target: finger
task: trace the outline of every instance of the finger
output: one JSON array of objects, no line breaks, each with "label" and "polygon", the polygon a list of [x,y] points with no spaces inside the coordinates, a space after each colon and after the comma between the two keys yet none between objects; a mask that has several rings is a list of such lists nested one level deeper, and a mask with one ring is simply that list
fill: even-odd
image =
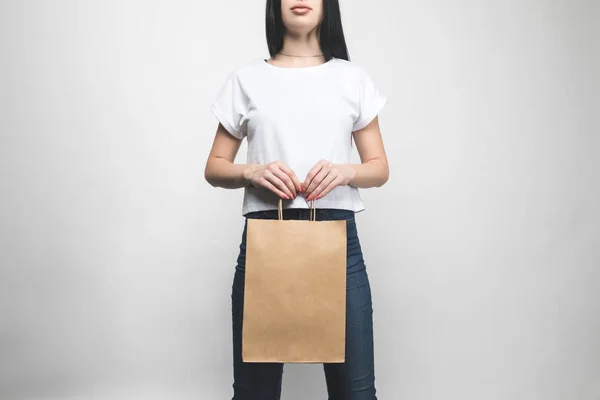
[{"label": "finger", "polygon": [[298,178],[293,170],[283,163],[278,163],[278,164],[281,170],[287,174],[289,176],[293,183],[295,188],[298,192],[302,191],[301,184],[300,180]]},{"label": "finger", "polygon": [[311,183],[314,178],[320,171],[323,167],[324,163],[325,162],[321,161],[311,168],[304,181],[303,186],[306,192]]},{"label": "finger", "polygon": [[320,170],[323,166],[323,162],[321,161],[317,163],[316,163],[310,170],[304,180],[303,185],[304,189],[306,190],[310,184],[312,180]]},{"label": "finger", "polygon": [[322,168],[319,172],[312,180],[307,190],[308,199],[311,199],[315,197],[314,195],[314,191],[322,182],[328,175],[331,171],[325,168]]},{"label": "finger", "polygon": [[279,197],[286,198],[287,195],[280,190],[271,183],[265,178],[264,177],[259,180],[260,184],[265,188],[271,191],[279,196]]},{"label": "finger", "polygon": [[267,180],[281,191],[286,194],[287,198],[291,199],[293,197],[289,189],[281,179],[270,171],[268,170],[266,171],[265,172],[265,177]]},{"label": "finger", "polygon": [[320,182],[312,192],[310,196],[312,198],[318,198],[318,197],[327,186],[336,179],[338,175],[334,171],[330,171],[328,175]]},{"label": "finger", "polygon": [[324,190],[320,192],[316,198],[317,199],[323,198],[326,194],[328,194],[331,190],[340,185],[343,181],[343,177],[340,175],[333,180],[326,186]]},{"label": "finger", "polygon": [[296,188],[290,177],[287,173],[280,169],[276,169],[271,172],[280,179],[286,186],[289,190],[292,196],[292,197],[296,197]]},{"label": "finger", "polygon": [[296,197],[296,190],[293,183],[290,178],[281,168],[282,163],[278,161],[275,161],[268,166],[267,170],[280,179],[286,185],[287,189],[283,191],[287,193],[289,191],[291,197],[294,198]]}]

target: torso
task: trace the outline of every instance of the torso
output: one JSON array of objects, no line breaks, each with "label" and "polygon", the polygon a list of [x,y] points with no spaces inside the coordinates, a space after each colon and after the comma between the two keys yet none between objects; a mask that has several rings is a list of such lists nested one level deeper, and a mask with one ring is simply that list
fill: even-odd
[{"label": "torso", "polygon": [[[322,159],[338,164],[351,162],[353,124],[358,116],[361,79],[360,71],[350,61],[335,59],[315,66],[296,68],[277,67],[262,58],[238,68],[236,73],[243,92],[247,97],[248,111],[245,117],[248,144],[247,163],[256,164],[267,164],[278,159],[289,166],[302,182],[313,165]],[[350,186],[338,186],[314,204],[318,208],[334,208],[350,210],[357,212],[365,209],[357,187]],[[244,192],[243,213],[273,209],[277,208],[277,196],[270,191],[248,186]],[[284,208],[308,208],[309,204],[300,193],[294,200],[284,200]]]}]

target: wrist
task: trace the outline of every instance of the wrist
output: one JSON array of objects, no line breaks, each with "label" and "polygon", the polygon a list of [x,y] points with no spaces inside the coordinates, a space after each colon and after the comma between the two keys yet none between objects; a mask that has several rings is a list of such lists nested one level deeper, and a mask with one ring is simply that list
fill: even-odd
[{"label": "wrist", "polygon": [[256,164],[246,164],[243,169],[242,172],[242,181],[245,187],[246,186],[251,186],[252,184],[251,178],[254,173],[260,165]]},{"label": "wrist", "polygon": [[352,164],[340,164],[342,165],[338,165],[338,167],[342,173],[344,177],[344,183],[347,185],[351,184],[356,175],[356,171],[353,166]]}]

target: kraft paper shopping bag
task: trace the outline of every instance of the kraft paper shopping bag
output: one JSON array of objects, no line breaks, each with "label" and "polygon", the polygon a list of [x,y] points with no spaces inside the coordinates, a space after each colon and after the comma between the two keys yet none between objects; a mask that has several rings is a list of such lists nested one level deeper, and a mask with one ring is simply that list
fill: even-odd
[{"label": "kraft paper shopping bag", "polygon": [[346,220],[317,221],[314,200],[311,204],[309,220],[283,220],[282,200],[279,200],[278,220],[248,219],[246,245],[246,262],[244,308],[242,331],[242,359],[246,362],[325,363],[345,362],[346,288]]}]

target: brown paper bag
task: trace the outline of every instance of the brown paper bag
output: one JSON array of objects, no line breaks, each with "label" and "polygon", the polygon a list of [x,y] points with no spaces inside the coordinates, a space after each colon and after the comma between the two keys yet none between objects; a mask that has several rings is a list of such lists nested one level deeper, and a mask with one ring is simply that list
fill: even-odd
[{"label": "brown paper bag", "polygon": [[282,220],[282,203],[279,199],[279,220],[248,219],[246,245],[246,262],[244,308],[242,331],[242,360],[247,362],[324,363],[345,362],[346,276],[346,220],[315,221],[314,200],[311,205],[309,220]]}]

